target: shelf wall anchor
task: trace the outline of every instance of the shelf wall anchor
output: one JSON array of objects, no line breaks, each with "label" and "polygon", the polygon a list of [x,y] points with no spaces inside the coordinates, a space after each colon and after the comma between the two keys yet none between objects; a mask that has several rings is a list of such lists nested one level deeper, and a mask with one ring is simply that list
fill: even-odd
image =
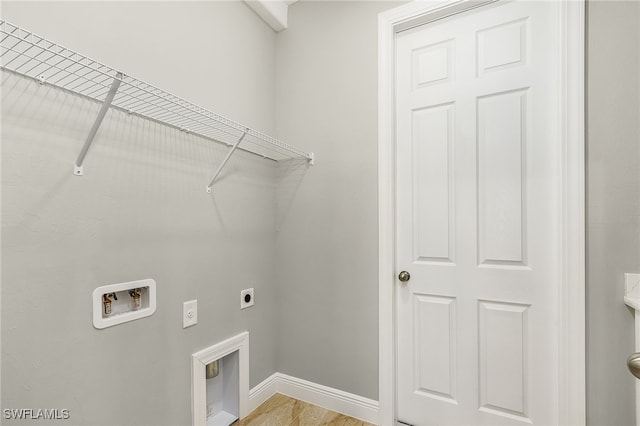
[{"label": "shelf wall anchor", "polygon": [[95,121],[79,154],[74,166],[74,175],[79,176],[83,176],[83,169],[82,164],[100,126],[113,100],[122,81],[123,75],[122,73],[118,72],[115,77],[108,93],[99,111]]},{"label": "shelf wall anchor", "polygon": [[247,128],[238,140],[229,151],[227,155],[219,167],[206,189],[207,193],[212,193],[212,186],[226,164],[247,134],[248,129]]}]

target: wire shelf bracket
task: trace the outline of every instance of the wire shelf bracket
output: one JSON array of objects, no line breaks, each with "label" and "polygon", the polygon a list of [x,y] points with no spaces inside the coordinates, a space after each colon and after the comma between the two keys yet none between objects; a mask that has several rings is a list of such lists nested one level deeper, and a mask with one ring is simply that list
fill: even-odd
[{"label": "wire shelf bracket", "polygon": [[123,74],[118,72],[113,80],[109,91],[99,111],[95,121],[83,146],[74,165],[74,175],[79,176],[83,176],[83,167],[82,165],[89,149],[102,122],[108,110],[112,103],[122,80]]},{"label": "wire shelf bracket", "polygon": [[212,186],[224,167],[247,134],[246,130],[242,135],[229,151],[227,155],[220,165],[206,189],[207,193],[211,194],[212,190]]},{"label": "wire shelf bracket", "polygon": [[[222,143],[232,148],[228,154],[229,159],[237,149],[275,161],[294,158],[305,159],[311,165],[315,164],[313,153],[305,152],[282,141],[231,120],[97,61],[4,20],[0,20],[0,69],[24,76],[42,84],[47,84],[101,103],[101,108],[78,157],[74,165],[74,174],[81,177],[83,162],[108,109],[112,108],[154,121],[215,142]],[[226,157],[207,189],[212,186],[228,159]]]}]

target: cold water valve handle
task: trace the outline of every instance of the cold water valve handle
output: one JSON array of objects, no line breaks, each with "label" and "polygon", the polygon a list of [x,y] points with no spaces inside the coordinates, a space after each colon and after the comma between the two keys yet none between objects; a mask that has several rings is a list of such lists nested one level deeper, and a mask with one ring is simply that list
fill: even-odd
[{"label": "cold water valve handle", "polygon": [[129,295],[132,297],[133,301],[133,309],[136,310],[141,308],[141,290],[140,288],[136,288],[129,291]]}]

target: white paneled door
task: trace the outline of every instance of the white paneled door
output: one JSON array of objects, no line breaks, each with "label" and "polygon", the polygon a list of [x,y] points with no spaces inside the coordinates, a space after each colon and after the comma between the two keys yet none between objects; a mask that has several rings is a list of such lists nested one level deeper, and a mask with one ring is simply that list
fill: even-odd
[{"label": "white paneled door", "polygon": [[559,243],[558,226],[560,170],[560,54],[557,41],[558,7],[555,1],[509,1],[493,3],[398,33],[396,49],[397,272],[407,271],[411,277],[406,281],[397,280],[397,412],[399,421],[414,425],[503,425],[524,424],[549,425],[558,424],[558,321]]}]

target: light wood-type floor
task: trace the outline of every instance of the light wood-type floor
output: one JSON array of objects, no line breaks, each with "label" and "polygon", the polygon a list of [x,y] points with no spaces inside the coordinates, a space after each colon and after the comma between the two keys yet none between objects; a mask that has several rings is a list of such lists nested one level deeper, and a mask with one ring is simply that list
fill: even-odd
[{"label": "light wood-type floor", "polygon": [[276,394],[256,409],[248,416],[232,426],[319,426],[323,425],[346,426],[373,426],[371,424],[301,401],[280,394]]}]

